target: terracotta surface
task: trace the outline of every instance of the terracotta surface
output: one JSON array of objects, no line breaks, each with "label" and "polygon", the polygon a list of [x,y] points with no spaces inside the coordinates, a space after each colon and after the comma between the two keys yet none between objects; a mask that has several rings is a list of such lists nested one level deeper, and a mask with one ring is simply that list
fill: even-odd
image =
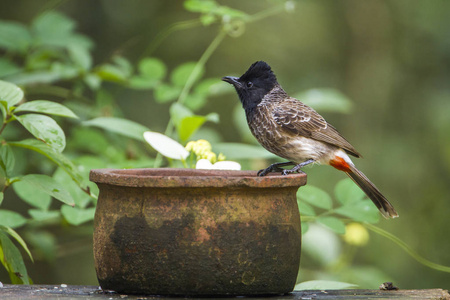
[{"label": "terracotta surface", "polygon": [[292,291],[296,280],[299,265],[301,240],[300,219],[296,198],[297,187],[306,184],[306,175],[256,177],[256,171],[220,171],[181,169],[154,169],[110,170],[91,170],[90,179],[99,185],[100,192],[95,219],[94,254],[99,282],[103,289],[109,289],[124,293],[163,295],[247,295],[280,294]]}]

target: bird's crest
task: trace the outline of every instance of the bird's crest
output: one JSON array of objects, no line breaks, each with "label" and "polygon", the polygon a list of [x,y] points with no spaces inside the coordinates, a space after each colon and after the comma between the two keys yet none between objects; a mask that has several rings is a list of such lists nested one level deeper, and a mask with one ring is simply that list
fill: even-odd
[{"label": "bird's crest", "polygon": [[249,67],[249,68],[240,78],[241,81],[244,81],[253,80],[257,78],[266,79],[270,79],[274,81],[275,83],[277,80],[275,75],[272,71],[271,68],[266,62],[262,61],[258,61],[254,63]]}]

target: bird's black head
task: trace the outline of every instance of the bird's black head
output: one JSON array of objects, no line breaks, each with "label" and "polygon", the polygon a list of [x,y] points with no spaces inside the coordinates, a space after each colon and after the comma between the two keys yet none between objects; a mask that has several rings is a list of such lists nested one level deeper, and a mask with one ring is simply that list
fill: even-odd
[{"label": "bird's black head", "polygon": [[243,106],[246,110],[254,108],[262,101],[263,97],[273,89],[278,83],[276,77],[267,63],[263,61],[258,61],[251,65],[249,69],[239,78],[228,76],[222,78],[222,80],[231,84],[235,87]]}]

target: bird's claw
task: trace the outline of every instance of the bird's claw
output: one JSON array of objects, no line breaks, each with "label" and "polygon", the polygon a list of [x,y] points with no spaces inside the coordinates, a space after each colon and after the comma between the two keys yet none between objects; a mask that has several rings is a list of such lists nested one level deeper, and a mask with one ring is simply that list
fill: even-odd
[{"label": "bird's claw", "polygon": [[268,170],[266,169],[262,169],[257,172],[257,176],[263,177],[264,176],[268,174]]},{"label": "bird's claw", "polygon": [[297,170],[290,169],[292,170],[284,170],[280,173],[284,176],[286,176],[290,174],[297,173],[301,174],[305,174],[305,172],[299,169]]},{"label": "bird's claw", "polygon": [[272,165],[268,167],[269,168],[259,170],[256,175],[262,177],[267,175],[268,173],[275,172],[282,172],[285,170],[274,165]]}]

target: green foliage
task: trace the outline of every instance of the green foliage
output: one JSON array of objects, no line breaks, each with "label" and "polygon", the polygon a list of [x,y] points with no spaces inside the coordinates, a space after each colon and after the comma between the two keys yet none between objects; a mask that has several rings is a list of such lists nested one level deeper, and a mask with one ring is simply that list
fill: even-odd
[{"label": "green foliage", "polygon": [[63,186],[52,178],[46,175],[36,174],[31,174],[20,177],[20,181],[24,182],[34,189],[42,192],[64,203],[69,205],[74,206],[74,201],[70,194],[65,190]]},{"label": "green foliage", "polygon": [[[174,31],[192,27],[192,23],[207,26],[218,25],[217,34],[196,61],[187,61],[174,66],[157,57],[146,55],[134,63],[128,60],[122,50],[110,57],[103,55],[101,64],[95,61],[91,53],[95,43],[89,38],[77,32],[76,22],[61,13],[53,11],[40,14],[28,25],[7,21],[0,21],[0,49],[7,54],[0,58],[0,205],[12,200],[12,194],[27,206],[25,212],[0,209],[0,261],[9,274],[13,283],[30,283],[20,248],[33,260],[27,243],[31,245],[33,252],[48,260],[54,260],[59,248],[58,239],[48,228],[59,226],[79,226],[93,220],[98,191],[97,187],[87,179],[91,168],[130,168],[168,166],[179,166],[175,160],[188,158],[189,152],[179,143],[185,143],[197,135],[204,136],[207,128],[219,142],[213,144],[213,152],[225,154],[228,158],[264,164],[276,157],[255,143],[249,133],[241,107],[233,112],[234,122],[243,142],[224,143],[214,130],[206,127],[219,122],[219,114],[207,111],[210,98],[232,91],[217,78],[203,78],[208,70],[208,61],[226,36],[235,37],[244,35],[246,24],[261,20],[274,14],[290,10],[296,5],[291,1],[281,1],[268,9],[252,15],[217,3],[213,0],[186,0],[183,7],[197,16],[196,21],[169,28]],[[306,236],[319,227],[327,232],[326,246],[320,248],[324,252],[339,248],[332,238],[344,234],[349,222],[356,222],[392,240],[412,253],[401,241],[374,226],[380,217],[374,206],[350,180],[343,180],[336,185],[333,197],[321,189],[309,185],[300,189],[298,196],[299,207],[302,217],[302,231]],[[145,93],[157,109],[169,107],[169,119],[163,134],[127,118],[120,106],[128,108],[129,103],[119,105],[124,90],[130,93]],[[347,113],[352,110],[352,102],[336,89],[316,89],[297,94],[303,101],[320,111]],[[348,283],[315,281],[302,283],[298,288],[349,288]],[[143,138],[144,131],[152,137],[153,152]],[[13,193],[4,193],[11,186]],[[20,235],[11,228],[19,229]]]},{"label": "green foliage", "polygon": [[63,131],[59,125],[53,119],[49,117],[44,115],[32,114],[27,114],[25,115],[15,116],[16,120],[20,122],[29,132],[39,140],[43,141],[58,152],[62,152],[66,146],[66,142],[65,135]]},{"label": "green foliage", "polygon": [[[341,180],[336,186],[335,191],[335,196],[338,205],[333,207],[333,201],[330,195],[326,192],[316,187],[309,185],[302,187],[297,193],[299,208],[302,216],[308,216],[301,220],[304,222],[317,222],[326,227],[339,234],[345,234],[345,222],[354,221],[358,222],[377,223],[379,220],[379,213],[377,209],[370,200],[366,199],[365,195],[349,178]],[[341,218],[343,216],[351,220]]]},{"label": "green foliage", "polygon": [[[4,202],[4,191],[11,187],[17,197],[29,205],[27,217],[16,211],[0,209],[1,227],[4,233],[1,237],[2,264],[10,274],[13,282],[29,283],[22,257],[9,235],[29,253],[26,243],[12,228],[19,228],[36,249],[49,259],[55,248],[55,239],[40,226],[62,223],[77,226],[93,220],[98,190],[95,184],[88,182],[90,168],[150,167],[154,162],[162,163],[152,156],[144,142],[143,133],[151,130],[145,126],[126,119],[105,83],[109,82],[121,88],[151,92],[156,103],[171,102],[170,117],[166,133],[184,143],[206,123],[219,123],[219,115],[215,113],[200,115],[193,112],[204,108],[209,97],[225,92],[218,78],[201,79],[205,72],[205,62],[218,45],[216,40],[198,62],[185,62],[170,70],[161,59],[154,57],[144,57],[136,63],[136,68],[126,58],[115,55],[96,66],[90,51],[94,44],[90,38],[76,32],[76,22],[61,13],[52,11],[44,13],[36,17],[29,26],[9,21],[0,21],[0,47],[10,55],[0,59],[0,103],[1,117],[0,138],[0,203]],[[241,15],[236,11],[210,2],[215,5],[214,16]],[[154,146],[165,154],[173,151],[159,142]],[[174,143],[187,153],[183,147],[168,137],[158,133],[152,133]],[[198,11],[198,3],[191,2],[188,6],[194,11]],[[35,88],[41,98],[35,100],[32,93]],[[43,242],[35,238],[35,233],[43,238]],[[34,159],[25,159],[25,155],[31,155]],[[86,101],[93,96],[95,101]]]},{"label": "green foliage", "polygon": [[99,117],[82,123],[86,126],[93,126],[101,128],[124,136],[142,141],[144,132],[149,130],[148,128],[142,125],[129,120],[117,118],[109,117]]},{"label": "green foliage", "polygon": [[[0,260],[3,265],[8,273],[13,284],[30,284],[30,280],[27,273],[26,267],[21,254],[18,248],[14,244],[8,236],[4,232],[4,230],[0,230]],[[3,226],[2,226],[4,228],[8,228]]]},{"label": "green foliage", "polygon": [[53,102],[44,100],[36,100],[24,103],[15,109],[13,113],[24,112],[30,112],[41,113],[72,118],[78,118],[71,110],[64,106],[58,103]]},{"label": "green foliage", "polygon": [[184,6],[186,10],[197,13],[201,13],[200,20],[204,26],[210,25],[220,20],[224,22],[228,22],[232,19],[243,19],[248,18],[247,14],[241,11],[224,6],[220,5],[214,0],[188,0],[184,2]]}]

